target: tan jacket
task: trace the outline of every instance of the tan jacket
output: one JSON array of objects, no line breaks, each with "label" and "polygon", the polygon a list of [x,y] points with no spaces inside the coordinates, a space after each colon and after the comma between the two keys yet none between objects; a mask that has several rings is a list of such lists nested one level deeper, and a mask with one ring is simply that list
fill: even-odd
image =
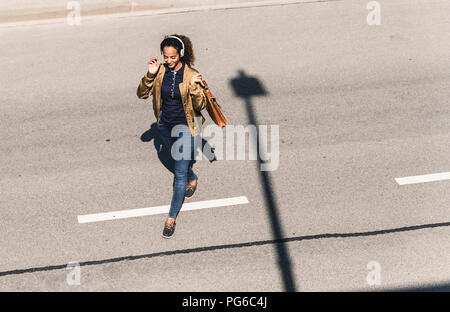
[{"label": "tan jacket", "polygon": [[[193,136],[200,134],[201,130],[201,127],[205,121],[205,117],[199,112],[204,109],[206,105],[206,98],[201,87],[196,83],[193,85],[190,84],[191,78],[199,72],[186,64],[183,75],[183,82],[179,84],[179,88],[182,100],[182,104],[184,109],[187,121],[190,131]],[[161,89],[163,79],[165,71],[165,65],[161,64],[156,74],[150,74],[148,71],[141,80],[137,90],[137,96],[141,99],[146,99],[151,95],[153,95],[153,108],[155,117],[158,123],[160,117],[162,104]],[[201,119],[201,124],[198,122],[200,119],[194,117],[201,117]]]}]

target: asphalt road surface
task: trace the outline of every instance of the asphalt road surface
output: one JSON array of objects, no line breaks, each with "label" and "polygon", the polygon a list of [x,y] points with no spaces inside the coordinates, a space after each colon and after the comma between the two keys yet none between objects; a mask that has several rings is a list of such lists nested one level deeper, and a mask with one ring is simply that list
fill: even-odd
[{"label": "asphalt road surface", "polygon": [[[380,0],[381,25],[367,25],[367,1],[334,1],[155,15],[91,19],[74,26],[61,23],[0,27],[1,50],[0,147],[0,290],[5,291],[104,291],[369,291],[399,289],[450,290],[450,180],[401,185],[394,178],[450,172],[450,88],[450,3],[446,0]],[[200,178],[197,192],[185,203],[245,196],[249,203],[180,212],[174,237],[169,240],[161,238],[165,214],[79,224],[78,215],[170,205],[173,176],[159,158],[151,101],[136,98],[136,89],[150,58],[159,54],[159,44],[164,34],[187,34],[193,42],[197,59],[194,66],[203,74],[233,125],[279,125],[279,165],[276,171],[261,171],[258,160],[199,160],[193,168]],[[80,283],[74,282],[75,269],[67,266],[71,261],[79,263]],[[242,82],[242,74],[260,86],[264,94]],[[251,90],[243,97],[236,94],[243,90]]]}]

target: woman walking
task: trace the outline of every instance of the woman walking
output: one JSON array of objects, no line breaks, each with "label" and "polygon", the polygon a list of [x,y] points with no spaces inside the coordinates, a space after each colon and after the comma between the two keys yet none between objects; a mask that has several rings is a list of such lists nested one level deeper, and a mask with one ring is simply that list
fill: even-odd
[{"label": "woman walking", "polygon": [[[181,156],[182,158],[170,156],[174,159],[174,170],[173,193],[168,217],[165,223],[162,236],[166,238],[171,238],[175,230],[176,218],[186,197],[192,197],[197,187],[199,177],[193,172],[194,156],[194,140],[200,133],[200,129],[205,120],[200,111],[205,108],[206,99],[202,89],[203,84],[201,74],[192,67],[195,59],[191,41],[188,37],[181,35],[171,35],[164,38],[160,45],[160,50],[164,60],[164,64],[159,63],[157,55],[148,61],[148,71],[142,79],[137,90],[137,96],[142,99],[146,99],[153,94],[153,108],[162,142],[170,152],[174,143],[181,147],[179,151],[184,155],[189,153],[190,157]],[[171,137],[172,128],[183,124],[188,131],[180,131],[178,137]],[[185,148],[191,149],[186,154]],[[201,124],[198,122],[201,117]]]}]

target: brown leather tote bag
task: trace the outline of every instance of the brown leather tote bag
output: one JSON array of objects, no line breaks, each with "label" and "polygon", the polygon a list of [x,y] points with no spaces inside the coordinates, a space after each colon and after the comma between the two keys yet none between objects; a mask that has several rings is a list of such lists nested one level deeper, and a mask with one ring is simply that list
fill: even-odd
[{"label": "brown leather tote bag", "polygon": [[202,80],[203,83],[205,87],[202,87],[204,93],[206,97],[206,108],[211,118],[214,122],[216,124],[221,128],[227,125],[228,123],[226,118],[224,114],[224,112],[218,103],[215,97],[211,92],[206,81]]}]

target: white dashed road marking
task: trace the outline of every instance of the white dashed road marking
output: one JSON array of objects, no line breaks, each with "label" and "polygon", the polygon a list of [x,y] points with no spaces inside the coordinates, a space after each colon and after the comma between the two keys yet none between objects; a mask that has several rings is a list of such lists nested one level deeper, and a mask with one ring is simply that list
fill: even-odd
[{"label": "white dashed road marking", "polygon": [[[160,214],[168,213],[171,205],[164,205],[162,206],[143,208],[108,212],[102,213],[83,215],[78,216],[78,223],[86,223],[104,221],[136,217]],[[248,200],[246,196],[239,196],[241,197],[236,197],[220,199],[195,202],[189,203],[184,203],[181,209],[182,212],[191,210],[195,210],[228,206],[243,204],[249,204]]]},{"label": "white dashed road marking", "polygon": [[450,180],[450,172],[444,172],[440,173],[432,174],[413,176],[399,178],[395,178],[396,182],[400,185],[412,184],[430,182],[448,180]]}]

